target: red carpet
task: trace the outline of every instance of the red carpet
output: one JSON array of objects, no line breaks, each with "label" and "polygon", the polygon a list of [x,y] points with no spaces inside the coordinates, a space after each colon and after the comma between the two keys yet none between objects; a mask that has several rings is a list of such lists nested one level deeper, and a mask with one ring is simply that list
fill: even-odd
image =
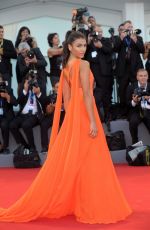
[{"label": "red carpet", "polygon": [[[128,200],[133,210],[133,214],[124,221],[115,224],[103,225],[96,225],[82,224],[77,222],[73,216],[69,216],[56,220],[50,220],[46,219],[42,220],[37,220],[32,222],[26,223],[0,223],[0,230],[26,230],[24,229],[33,230],[82,230],[131,230],[150,230],[150,167],[130,167],[126,165],[118,165],[115,166],[117,174],[119,178],[121,185]],[[20,197],[24,192],[30,184],[37,173],[39,169],[14,169],[10,168],[8,169],[4,168],[0,168],[0,207],[7,207]]]}]

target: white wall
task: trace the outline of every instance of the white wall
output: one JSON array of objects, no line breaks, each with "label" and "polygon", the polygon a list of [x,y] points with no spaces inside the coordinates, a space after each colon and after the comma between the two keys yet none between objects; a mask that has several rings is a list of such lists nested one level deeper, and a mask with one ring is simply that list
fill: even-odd
[{"label": "white wall", "polygon": [[[48,33],[55,32],[59,32],[61,42],[63,42],[66,31],[71,29],[71,25],[72,9],[81,7],[80,5],[72,4],[59,3],[55,2],[47,3],[32,3],[32,1],[30,5],[25,5],[22,7],[18,6],[10,9],[1,11],[0,18],[0,24],[4,26],[5,32],[5,38],[9,39],[15,42],[18,31],[22,26],[26,26],[30,28],[32,36],[36,38],[38,45],[42,52],[45,57],[47,56],[47,51],[48,47],[47,38]],[[89,10],[90,14],[96,16],[97,22],[103,26],[104,36],[109,36],[108,30],[111,26],[117,28],[122,21],[122,15],[121,11],[113,10],[108,10],[94,7],[90,7]],[[15,72],[15,61],[12,61],[13,65],[13,79],[12,84],[15,94],[17,94],[17,88]],[[49,71],[49,64],[48,62],[47,70]]]},{"label": "white wall", "polygon": [[[43,4],[39,3],[29,5],[25,5],[23,8],[17,7],[12,8],[9,10],[1,11],[0,18],[0,24],[5,25],[7,37],[13,39],[11,40],[15,40],[16,33],[19,27],[23,25],[27,24],[32,27],[33,31],[39,34],[39,31],[42,38],[45,34],[45,31],[50,32],[48,31],[53,31],[57,29],[61,31],[65,30],[64,32],[69,29],[71,28],[71,17],[72,17],[71,13],[73,8],[78,8],[81,6],[77,5],[68,5],[64,3],[59,4],[52,2],[51,3],[47,3]],[[122,21],[122,13],[119,11],[111,10],[107,10],[99,8],[95,8],[89,7],[90,14],[95,16],[97,20],[97,22],[104,26],[113,27],[117,28],[117,27]],[[44,20],[41,18],[45,18],[45,21],[41,21]],[[37,19],[36,23],[35,19]],[[38,26],[39,23],[39,28]]]},{"label": "white wall", "polygon": [[145,16],[145,35],[146,41],[150,41],[150,11],[146,11]]}]

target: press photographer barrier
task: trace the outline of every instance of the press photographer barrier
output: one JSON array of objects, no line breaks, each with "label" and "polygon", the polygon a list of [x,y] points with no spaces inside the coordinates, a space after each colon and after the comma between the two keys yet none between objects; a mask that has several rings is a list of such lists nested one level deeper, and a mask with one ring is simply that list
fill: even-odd
[{"label": "press photographer barrier", "polygon": [[[132,144],[131,141],[131,137],[130,135],[128,122],[127,120],[123,120],[119,119],[121,120],[111,121],[110,123],[111,133],[115,132],[119,130],[122,130],[124,133],[126,144],[126,146],[128,146]],[[0,167],[14,167],[13,162],[13,151],[14,151],[16,147],[16,143],[10,132],[10,150],[11,154],[5,154],[7,155],[1,154],[0,155]],[[126,157],[126,149],[122,149],[124,150],[111,151],[110,153],[112,158],[113,163],[118,164],[127,164]],[[46,158],[47,154],[44,154],[40,153],[41,149],[40,127],[39,126],[35,126],[33,130],[35,138],[35,144],[38,152],[41,159],[41,163],[43,164]],[[149,145],[150,135],[143,123],[142,122],[139,126],[139,140],[142,140],[144,145]],[[105,133],[107,132],[107,128],[103,123],[104,127]],[[50,135],[51,129],[49,129],[49,137]]]}]

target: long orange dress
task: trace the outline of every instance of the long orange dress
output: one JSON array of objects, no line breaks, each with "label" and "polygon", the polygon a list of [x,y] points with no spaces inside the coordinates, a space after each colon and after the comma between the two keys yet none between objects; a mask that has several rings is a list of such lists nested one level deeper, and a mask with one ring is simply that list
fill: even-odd
[{"label": "long orange dress", "polygon": [[[95,223],[114,223],[127,217],[132,212],[123,194],[116,176],[109,151],[106,142],[102,126],[94,102],[94,108],[97,125],[99,130],[97,138],[91,138],[89,135],[89,118],[84,104],[82,88],[80,87],[79,78],[79,70],[80,60],[78,59],[72,63],[71,67],[67,67],[63,69],[61,76],[55,112],[54,122],[52,130],[51,139],[47,158],[43,166],[34,181],[24,195],[15,203],[7,209],[0,209],[0,221],[11,222],[27,222],[39,218],[47,217],[48,218],[59,218],[68,215],[75,215],[76,219],[81,222],[94,224]],[[58,128],[62,99],[62,93],[64,81],[68,82],[68,87],[70,87],[71,96],[68,104],[68,108],[61,128],[58,133]],[[91,91],[93,79],[92,73],[90,73]],[[73,78],[69,78],[70,68],[73,74]]]}]

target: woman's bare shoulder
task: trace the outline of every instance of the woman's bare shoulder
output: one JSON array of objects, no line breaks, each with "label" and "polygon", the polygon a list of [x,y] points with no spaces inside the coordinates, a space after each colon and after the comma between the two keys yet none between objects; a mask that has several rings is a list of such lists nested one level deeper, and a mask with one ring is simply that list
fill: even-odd
[{"label": "woman's bare shoulder", "polygon": [[90,67],[89,62],[85,60],[81,60],[80,63],[80,68],[81,70],[86,69],[90,69]]}]

